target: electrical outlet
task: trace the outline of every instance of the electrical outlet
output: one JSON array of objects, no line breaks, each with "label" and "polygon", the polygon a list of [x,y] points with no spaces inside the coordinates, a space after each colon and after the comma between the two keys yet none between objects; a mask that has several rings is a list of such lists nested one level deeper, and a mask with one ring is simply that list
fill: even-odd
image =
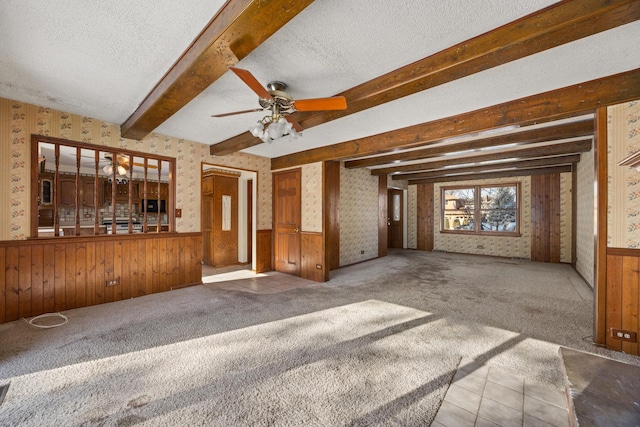
[{"label": "electrical outlet", "polygon": [[366,252],[363,250],[361,250],[361,254],[364,254]]},{"label": "electrical outlet", "polygon": [[316,269],[320,269],[321,270],[322,269],[322,265],[320,264],[316,264]]},{"label": "electrical outlet", "polygon": [[116,278],[114,279],[106,280],[106,286],[108,287],[112,286],[116,286],[120,284],[120,278]]},{"label": "electrical outlet", "polygon": [[616,339],[618,339],[624,341],[633,342],[637,342],[637,333],[634,331],[611,328],[611,336]]}]

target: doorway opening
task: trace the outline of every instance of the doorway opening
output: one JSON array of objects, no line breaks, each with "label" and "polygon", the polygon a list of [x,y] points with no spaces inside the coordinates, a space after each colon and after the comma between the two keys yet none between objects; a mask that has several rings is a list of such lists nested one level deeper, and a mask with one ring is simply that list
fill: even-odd
[{"label": "doorway opening", "polygon": [[202,162],[201,171],[201,210],[200,215],[201,229],[203,236],[203,263],[216,269],[236,265],[248,265],[252,270],[256,270],[255,260],[256,236],[256,219],[257,172]]},{"label": "doorway opening", "polygon": [[402,189],[392,188],[388,188],[387,215],[387,247],[401,249],[407,247],[407,191]]}]

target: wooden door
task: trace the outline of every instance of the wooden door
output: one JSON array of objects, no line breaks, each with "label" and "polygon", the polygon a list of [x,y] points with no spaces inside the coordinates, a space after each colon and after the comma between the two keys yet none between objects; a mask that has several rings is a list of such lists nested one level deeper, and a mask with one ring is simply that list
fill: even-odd
[{"label": "wooden door", "polygon": [[297,169],[273,175],[274,231],[275,270],[299,276],[301,271],[300,264],[301,254],[300,249],[301,199],[300,191],[301,185],[301,169]]},{"label": "wooden door", "polygon": [[230,176],[220,176],[216,175],[214,179],[214,186],[213,197],[214,201],[213,226],[213,265],[217,267],[229,265],[238,263],[238,178]]},{"label": "wooden door", "polygon": [[388,189],[388,248],[403,248],[403,190]]},{"label": "wooden door", "polygon": [[207,175],[202,180],[202,210],[201,214],[202,222],[201,226],[203,238],[203,261],[211,266],[219,267],[238,263],[238,176]]}]

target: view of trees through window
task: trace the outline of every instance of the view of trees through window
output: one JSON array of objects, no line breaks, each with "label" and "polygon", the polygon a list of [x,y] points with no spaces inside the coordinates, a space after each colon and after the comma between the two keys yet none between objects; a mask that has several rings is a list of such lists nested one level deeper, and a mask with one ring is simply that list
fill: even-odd
[{"label": "view of trees through window", "polygon": [[517,184],[505,184],[507,185],[460,187],[442,187],[442,231],[450,231],[480,233],[518,233],[518,192],[519,188]]}]

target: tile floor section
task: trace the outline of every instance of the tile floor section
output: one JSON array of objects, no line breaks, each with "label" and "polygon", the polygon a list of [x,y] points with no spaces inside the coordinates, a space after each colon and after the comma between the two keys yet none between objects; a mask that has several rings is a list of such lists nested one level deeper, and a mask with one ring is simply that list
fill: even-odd
[{"label": "tile floor section", "polygon": [[431,427],[498,426],[545,426],[570,427],[569,416],[564,390],[532,382],[486,365],[478,365],[469,359],[463,359],[434,421]]},{"label": "tile floor section", "polygon": [[318,283],[298,277],[274,271],[256,274],[252,272],[245,266],[235,266],[224,268],[214,268],[204,264],[202,278],[203,284],[225,290],[244,292],[259,294],[273,294],[287,291],[299,288],[306,288],[318,286]]},{"label": "tile floor section", "polygon": [[[498,426],[522,426],[541,427],[545,426],[570,427],[569,418],[564,391],[524,380],[524,379],[485,365],[479,366],[469,359],[463,358],[431,427]],[[260,294],[273,294],[300,288],[319,286],[318,283],[278,272],[270,272],[254,274],[245,266],[233,266],[219,269],[203,264],[203,283],[223,290],[245,292]]]}]

